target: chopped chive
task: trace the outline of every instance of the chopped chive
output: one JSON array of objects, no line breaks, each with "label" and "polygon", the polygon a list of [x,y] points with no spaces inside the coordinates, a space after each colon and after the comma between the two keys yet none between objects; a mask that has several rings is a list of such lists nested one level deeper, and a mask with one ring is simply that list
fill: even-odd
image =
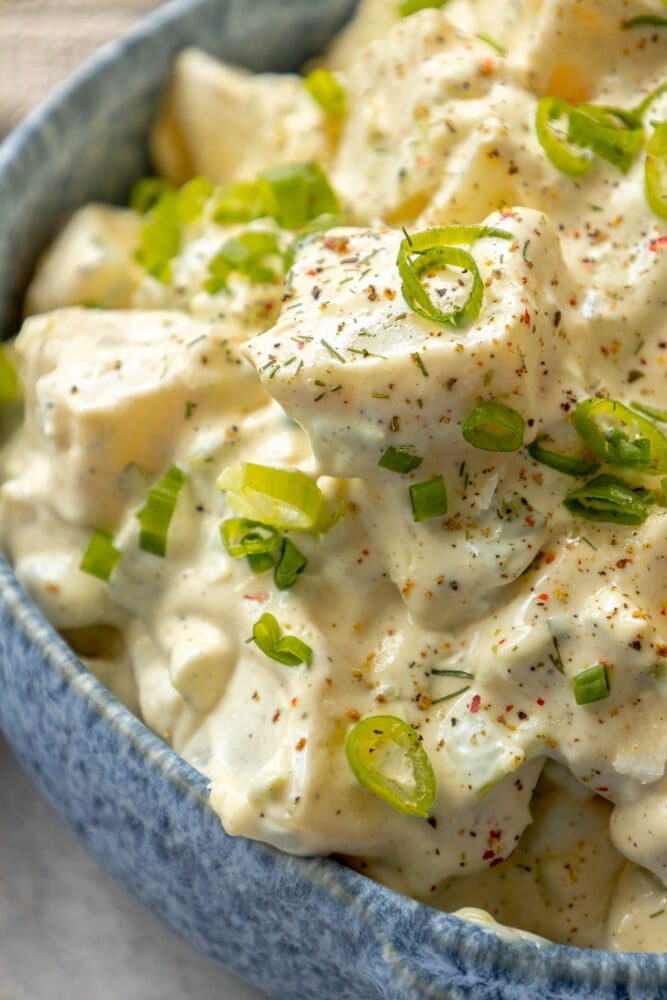
[{"label": "chopped chive", "polygon": [[306,567],[308,560],[289,539],[285,537],[279,558],[274,571],[274,581],[279,589],[283,590],[291,588],[296,582],[298,577]]},{"label": "chopped chive", "polygon": [[221,539],[229,555],[234,558],[269,553],[278,548],[280,544],[280,536],[275,527],[250,519],[237,517],[228,519],[222,522],[220,526]]},{"label": "chopped chive", "polygon": [[312,648],[296,636],[281,634],[280,624],[272,614],[265,612],[253,626],[253,638],[259,649],[268,657],[277,662],[290,667],[296,666],[302,663],[309,667],[312,663],[313,653]]},{"label": "chopped chive", "polygon": [[648,506],[655,501],[655,497],[646,489],[631,487],[621,479],[607,475],[601,475],[567,494],[563,503],[572,513],[589,521],[635,525],[642,523],[648,515]]},{"label": "chopped chive", "polygon": [[185,476],[177,466],[172,466],[149,492],[146,503],[136,514],[140,524],[140,537],[139,544],[141,549],[161,557],[166,556],[167,535],[178,497],[185,482]]},{"label": "chopped chive", "polygon": [[572,679],[572,686],[576,701],[578,705],[590,704],[607,698],[610,693],[610,686],[607,668],[604,664],[596,664],[576,674]]},{"label": "chopped chive", "polygon": [[650,914],[649,915],[649,919],[652,919],[657,917],[661,915],[665,912],[665,908],[664,907]]},{"label": "chopped chive", "polygon": [[344,89],[335,75],[326,69],[318,68],[307,75],[304,80],[304,86],[312,98],[321,108],[327,117],[334,119],[342,117],[346,110],[346,97]]},{"label": "chopped chive", "polygon": [[81,559],[80,570],[103,581],[108,581],[121,555],[120,551],[114,546],[111,533],[97,528],[92,536]]},{"label": "chopped chive", "polygon": [[539,442],[545,438],[538,437],[527,446],[527,450],[534,460],[567,475],[582,477],[594,474],[599,468],[599,464],[574,456],[566,455],[548,450],[543,448]]},{"label": "chopped chive", "polygon": [[525,423],[523,417],[515,410],[501,403],[490,401],[480,404],[472,411],[464,423],[462,431],[464,439],[475,447],[483,450],[503,452],[517,450],[522,446]]},{"label": "chopped chive", "polygon": [[411,485],[409,491],[414,521],[419,522],[444,515],[447,511],[448,505],[445,482],[442,475],[435,475],[430,479]]},{"label": "chopped chive", "polygon": [[396,447],[390,446],[386,449],[379,461],[378,466],[393,472],[404,474],[408,473],[419,467],[423,461],[423,457],[415,454],[413,445],[405,445]]}]

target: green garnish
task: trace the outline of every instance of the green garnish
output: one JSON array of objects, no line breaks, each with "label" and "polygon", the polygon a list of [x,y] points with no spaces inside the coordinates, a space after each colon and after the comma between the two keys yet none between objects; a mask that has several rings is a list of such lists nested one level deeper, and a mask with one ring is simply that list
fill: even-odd
[{"label": "green garnish", "polygon": [[301,164],[287,164],[274,167],[264,173],[261,177],[268,182],[275,200],[275,211],[273,216],[281,227],[292,230],[299,230],[323,214],[337,214],[339,210],[338,200],[330,185],[324,172],[316,162]]},{"label": "green garnish", "polygon": [[275,565],[275,559],[272,553],[267,552],[265,553],[250,553],[246,556],[246,560],[251,570],[255,574],[260,574],[268,571],[274,569]]},{"label": "green garnish", "polygon": [[172,274],[172,259],[178,254],[181,244],[181,230],[176,203],[176,193],[167,190],[152,207],[141,229],[141,242],[135,253],[135,259],[149,274],[165,285],[170,282]]},{"label": "green garnish", "polygon": [[98,528],[93,534],[83,554],[80,565],[80,570],[103,581],[108,581],[121,555],[120,551],[114,546],[112,536],[109,532]]},{"label": "green garnish", "polygon": [[141,549],[161,557],[166,556],[167,535],[178,497],[185,482],[185,476],[178,467],[172,466],[149,492],[146,503],[136,514],[140,524],[140,537],[139,544]]},{"label": "green garnish", "polygon": [[437,705],[453,699],[464,693],[470,689],[470,685],[466,685],[448,694],[432,700],[431,705]]},{"label": "green garnish", "polygon": [[610,693],[610,686],[607,668],[604,664],[596,664],[581,671],[572,678],[572,686],[577,705],[583,705],[590,704],[607,698]]},{"label": "green garnish", "polygon": [[467,679],[471,680],[474,679],[474,675],[468,671],[432,668],[430,671],[431,674],[439,676]]},{"label": "green garnish", "polygon": [[592,452],[610,465],[625,468],[634,468],[653,473],[667,472],[667,437],[649,420],[618,401],[600,398],[590,398],[578,404],[573,416],[574,426]]},{"label": "green garnish", "polygon": [[285,538],[283,542],[282,549],[274,571],[274,581],[277,587],[282,590],[291,588],[296,582],[298,577],[306,567],[308,560],[289,539]]},{"label": "green garnish", "polygon": [[21,396],[21,384],[15,367],[5,349],[0,346],[0,403],[5,404],[9,404],[17,401]]},{"label": "green garnish", "polygon": [[600,475],[583,486],[567,494],[563,502],[570,511],[577,516],[590,521],[634,525],[642,523],[648,515],[648,506],[654,502],[654,498],[650,491],[643,489],[634,489],[622,480],[608,475]]},{"label": "green garnish", "polygon": [[572,105],[562,98],[554,96],[544,96],[538,102],[535,121],[537,137],[548,158],[554,166],[562,172],[573,177],[583,176],[592,167],[593,161],[592,157],[588,155],[580,155],[569,149],[564,139],[557,136],[551,127],[551,122],[569,116]]},{"label": "green garnish", "polygon": [[344,89],[335,75],[328,70],[319,68],[308,74],[304,80],[304,85],[309,94],[321,108],[327,117],[334,119],[342,117],[346,110],[346,97]]},{"label": "green garnish", "polygon": [[[476,263],[471,254],[461,248],[461,244],[469,245],[485,237],[511,239],[511,234],[503,230],[477,225],[461,225],[440,227],[409,235],[401,241],[397,258],[397,264],[402,283],[402,293],[408,305],[419,315],[438,324],[458,328],[472,323],[480,313],[483,299],[484,285]],[[420,279],[426,273],[444,267],[457,267],[472,274],[472,284],[468,297],[461,307],[446,313],[441,310],[429,296]]]},{"label": "green garnish", "polygon": [[395,447],[390,446],[386,449],[379,461],[378,466],[385,469],[402,474],[408,473],[419,467],[423,463],[423,458],[414,452],[413,446],[409,445]]},{"label": "green garnish", "polygon": [[216,196],[214,215],[214,220],[220,224],[239,223],[246,223],[262,217],[274,217],[276,209],[275,200],[271,187],[267,181],[260,177],[256,181],[246,182],[236,182],[224,185]]},{"label": "green garnish", "polygon": [[655,130],[648,143],[645,164],[645,193],[647,201],[652,211],[661,218],[667,219],[667,121],[656,124]]},{"label": "green garnish", "polygon": [[[373,716],[362,719],[351,728],[346,738],[345,749],[348,762],[358,782],[366,789],[402,813],[427,818],[434,803],[436,794],[436,780],[432,766],[418,734],[402,719],[392,716]],[[411,774],[406,775],[406,763]]]},{"label": "green garnish", "polygon": [[[536,130],[538,139],[550,161],[561,171],[573,177],[582,176],[592,167],[594,156],[598,156],[610,162],[624,173],[628,171],[643,144],[644,136],[640,113],[609,106],[586,104],[574,105],[562,98],[554,96],[545,96],[539,100],[536,113]],[[564,137],[557,136],[551,127],[551,121],[567,118],[567,130]],[[580,155],[570,150],[570,144],[587,150],[586,155]]]},{"label": "green garnish", "polygon": [[165,179],[153,176],[149,176],[140,179],[133,185],[129,197],[129,207],[139,214],[143,215],[148,213],[165,194],[175,192],[175,186]]},{"label": "green garnish", "polygon": [[624,30],[642,26],[663,27],[667,27],[667,17],[656,15],[646,14],[636,16],[621,22],[621,25]]},{"label": "green garnish", "polygon": [[534,460],[567,475],[582,477],[594,474],[599,468],[599,464],[574,456],[566,455],[548,450],[543,448],[539,442],[544,439],[539,437],[527,446],[527,450]]},{"label": "green garnish", "polygon": [[498,452],[517,451],[522,445],[525,426],[524,418],[515,410],[503,404],[491,401],[480,403],[470,414],[462,427],[463,438],[470,444],[479,449]]},{"label": "green garnish", "polygon": [[312,665],[313,653],[312,648],[296,636],[282,634],[280,626],[276,619],[271,613],[265,612],[253,626],[252,637],[260,650],[268,657],[277,662],[290,667],[297,666],[302,663],[309,667]]},{"label": "green garnish", "polygon": [[243,463],[239,466],[225,469],[217,481],[218,487],[227,491],[230,506],[241,515],[283,530],[320,531],[329,526],[331,521],[327,524],[327,507],[325,497],[315,482],[299,470],[287,470],[251,463]]},{"label": "green garnish", "polygon": [[632,408],[638,411],[652,419],[661,422],[667,422],[667,410],[657,409],[638,402],[632,402],[631,404]]},{"label": "green garnish", "polygon": [[244,518],[230,518],[221,523],[220,528],[221,539],[229,555],[234,558],[241,558],[245,556],[270,553],[280,546],[280,534],[275,528],[257,521]]},{"label": "green garnish", "polygon": [[398,13],[403,17],[408,16],[420,10],[427,8],[442,8],[448,0],[400,0],[397,4]]},{"label": "green garnish", "polygon": [[[212,295],[226,289],[229,277],[233,272],[243,275],[254,283],[264,283],[275,282],[282,273],[283,256],[275,234],[263,231],[249,230],[226,241],[219,253],[211,260],[208,267],[209,277],[204,284],[205,290]],[[279,262],[279,269],[271,265],[275,262]]]},{"label": "green garnish", "polygon": [[411,485],[409,491],[414,521],[419,522],[441,516],[447,513],[448,505],[445,482],[442,475],[435,475],[430,479]]}]

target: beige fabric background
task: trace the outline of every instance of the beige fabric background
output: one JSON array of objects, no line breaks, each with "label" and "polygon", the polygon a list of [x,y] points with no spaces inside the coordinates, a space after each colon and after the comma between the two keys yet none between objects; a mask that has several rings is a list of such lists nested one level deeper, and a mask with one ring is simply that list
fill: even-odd
[{"label": "beige fabric background", "polygon": [[161,0],[0,0],[0,138],[10,130],[40,98],[44,96],[88,55],[110,38],[117,36],[145,13],[160,5]]}]

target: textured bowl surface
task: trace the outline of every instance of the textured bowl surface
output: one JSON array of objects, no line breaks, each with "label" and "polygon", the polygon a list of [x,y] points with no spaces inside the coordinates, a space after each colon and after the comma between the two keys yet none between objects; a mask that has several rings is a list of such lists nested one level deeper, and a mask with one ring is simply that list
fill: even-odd
[{"label": "textured bowl surface", "polygon": [[[151,734],[91,677],[33,606],[0,556],[0,725],[24,766],[94,855],[151,909],[198,948],[268,993],[281,998],[384,998],[470,998],[494,1000],[532,998],[667,998],[667,955],[615,955],[526,942],[508,943],[485,931],[397,895],[329,860],[293,858],[244,839],[227,837],[207,804],[207,781]],[[65,215],[88,199],[122,200],[131,184],[146,168],[145,134],[174,52],[191,43],[252,69],[292,70],[317,51],[350,14],[354,0],[178,0],[159,9],[128,36],[104,49],[0,146],[0,326],[7,335],[17,330],[20,298],[37,255]]]}]

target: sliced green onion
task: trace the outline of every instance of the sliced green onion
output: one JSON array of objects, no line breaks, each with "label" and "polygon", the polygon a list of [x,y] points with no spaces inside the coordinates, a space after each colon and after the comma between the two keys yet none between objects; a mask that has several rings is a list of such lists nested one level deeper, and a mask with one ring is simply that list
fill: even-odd
[{"label": "sliced green onion", "polygon": [[475,36],[489,45],[499,54],[504,57],[507,53],[507,49],[502,43],[492,36],[486,33],[479,33]]},{"label": "sliced green onion", "polygon": [[328,70],[319,68],[308,74],[304,80],[304,87],[328,117],[333,119],[342,117],[346,110],[346,97],[344,89],[335,75]]},{"label": "sliced green onion", "polygon": [[636,16],[621,22],[621,26],[625,30],[643,26],[662,27],[667,27],[667,17],[656,15],[646,14]]},{"label": "sliced green onion", "polygon": [[274,569],[274,581],[277,587],[282,590],[291,588],[296,582],[298,577],[307,566],[308,560],[289,539],[285,537],[279,559]]},{"label": "sliced green onion", "polygon": [[153,176],[140,178],[132,187],[129,198],[129,207],[142,216],[150,211],[162,197],[165,193],[172,193],[176,190],[173,185],[165,179]]},{"label": "sliced green onion", "polygon": [[259,218],[275,216],[276,208],[275,198],[271,187],[267,181],[261,177],[255,181],[249,182],[235,182],[222,187],[216,197],[216,203],[214,213],[214,221],[223,224],[249,222]]},{"label": "sliced green onion", "polygon": [[402,813],[427,818],[434,804],[436,795],[436,778],[431,763],[418,734],[402,719],[392,716],[373,716],[362,719],[351,728],[346,738],[345,751],[351,769],[360,785]]},{"label": "sliced green onion", "polygon": [[640,121],[653,102],[659,98],[663,93],[667,92],[667,82],[663,82],[651,91],[647,95],[638,106],[634,109],[633,113]]},{"label": "sliced green onion", "polygon": [[5,349],[0,346],[0,403],[5,404],[9,404],[17,401],[21,396],[21,384],[15,367]]},{"label": "sliced green onion", "polygon": [[264,524],[285,530],[318,531],[326,518],[326,499],[316,483],[300,470],[287,470],[251,463],[244,463],[239,466],[225,469],[217,481],[218,487],[227,491],[229,504],[239,514],[259,521]]},{"label": "sliced green onion", "polygon": [[539,444],[542,439],[538,437],[527,446],[527,450],[534,460],[567,475],[582,477],[594,474],[599,468],[599,464],[574,456],[566,455],[545,449]]},{"label": "sliced green onion", "polygon": [[654,473],[667,472],[667,437],[649,420],[616,400],[598,398],[590,398],[578,404],[573,416],[574,426],[592,452],[612,466],[641,469]]},{"label": "sliced green onion", "polygon": [[476,448],[490,451],[505,452],[518,450],[522,446],[525,426],[524,418],[515,410],[503,404],[491,401],[480,403],[470,414],[463,425],[462,431],[464,439]]},{"label": "sliced green onion", "polygon": [[624,173],[628,171],[640,151],[644,141],[644,133],[641,121],[634,112],[628,112],[618,108],[585,104],[580,104],[571,108],[569,116],[568,141],[575,144],[589,149],[595,154],[611,163]]},{"label": "sliced green onion", "polygon": [[405,17],[425,8],[442,8],[448,0],[399,0],[397,7],[400,16]]},{"label": "sliced green onion", "polygon": [[181,222],[188,224],[196,220],[202,213],[204,206],[214,194],[214,187],[210,180],[204,177],[195,177],[180,188],[177,195],[177,203],[179,218]]},{"label": "sliced green onion", "polygon": [[80,565],[80,570],[103,581],[108,581],[121,555],[120,551],[114,546],[112,536],[109,532],[98,528],[93,534],[83,554]]},{"label": "sliced green onion", "polygon": [[274,527],[246,518],[230,518],[221,523],[220,530],[222,541],[229,555],[235,558],[272,552],[280,545],[280,534]]},{"label": "sliced green onion", "polygon": [[[410,308],[424,318],[442,325],[458,328],[473,323],[480,313],[483,299],[484,285],[476,263],[471,254],[461,248],[460,244],[469,245],[485,237],[511,239],[511,234],[503,230],[475,225],[438,227],[408,236],[400,242],[397,260],[398,271],[402,281],[402,294]],[[426,272],[448,266],[464,269],[472,275],[472,284],[468,297],[461,307],[450,312],[444,313],[429,296],[420,279]]]},{"label": "sliced green onion", "polygon": [[645,192],[648,203],[653,212],[661,218],[667,218],[667,122],[663,122],[656,125],[655,130],[648,143],[645,164]]},{"label": "sliced green onion", "polygon": [[393,472],[404,474],[411,472],[420,466],[423,461],[423,457],[415,454],[412,445],[405,445],[396,447],[390,446],[386,449],[379,461],[378,466]]},{"label": "sliced green onion", "polygon": [[[276,235],[269,232],[254,230],[249,230],[226,241],[219,253],[210,261],[208,266],[209,276],[204,284],[205,290],[212,295],[226,289],[229,277],[233,273],[242,274],[254,283],[264,283],[275,282],[282,273],[283,257]],[[272,264],[279,264],[278,270]]]},{"label": "sliced green onion", "polygon": [[253,626],[253,638],[259,649],[268,657],[277,662],[290,667],[296,666],[302,663],[309,667],[312,663],[313,651],[308,645],[296,636],[283,635],[279,624],[272,614],[265,612]]},{"label": "sliced green onion", "polygon": [[641,524],[648,515],[648,509],[654,498],[650,491],[643,489],[634,489],[622,480],[608,475],[600,475],[583,486],[567,494],[563,502],[570,511],[577,516],[590,521],[631,525]]},{"label": "sliced green onion", "polygon": [[265,553],[249,553],[246,557],[247,562],[251,570],[255,574],[260,574],[268,571],[274,569],[275,565],[275,559],[272,553],[267,552]]},{"label": "sliced green onion", "polygon": [[572,679],[572,686],[577,705],[583,705],[590,704],[607,698],[610,693],[610,686],[607,668],[604,664],[596,664],[576,674]]},{"label": "sliced green onion", "polygon": [[148,273],[164,284],[168,284],[172,274],[172,259],[178,254],[181,244],[181,230],[175,193],[168,191],[155,203],[141,229],[141,242],[135,253],[135,259]]},{"label": "sliced green onion", "polygon": [[164,558],[166,551],[168,530],[176,505],[178,497],[185,482],[185,476],[178,467],[172,466],[149,492],[146,503],[136,515],[140,525],[140,549]]},{"label": "sliced green onion", "polygon": [[441,516],[447,513],[448,505],[445,482],[442,475],[436,475],[429,479],[410,486],[409,491],[414,521],[419,522]]},{"label": "sliced green onion", "polygon": [[557,169],[566,174],[573,177],[578,177],[588,172],[594,163],[592,157],[579,155],[571,151],[564,140],[558,137],[551,128],[550,123],[565,116],[569,117],[573,106],[567,101],[562,98],[554,96],[545,96],[538,101],[535,124],[537,137],[548,158]]},{"label": "sliced green onion", "polygon": [[667,422],[667,410],[657,409],[638,402],[631,402],[632,409],[633,408],[652,419],[661,422]]},{"label": "sliced green onion", "polygon": [[316,162],[279,165],[263,173],[262,177],[270,186],[275,202],[274,217],[279,225],[287,229],[296,230],[300,229],[322,214],[337,214],[339,210],[338,200],[330,185],[325,173]]}]

